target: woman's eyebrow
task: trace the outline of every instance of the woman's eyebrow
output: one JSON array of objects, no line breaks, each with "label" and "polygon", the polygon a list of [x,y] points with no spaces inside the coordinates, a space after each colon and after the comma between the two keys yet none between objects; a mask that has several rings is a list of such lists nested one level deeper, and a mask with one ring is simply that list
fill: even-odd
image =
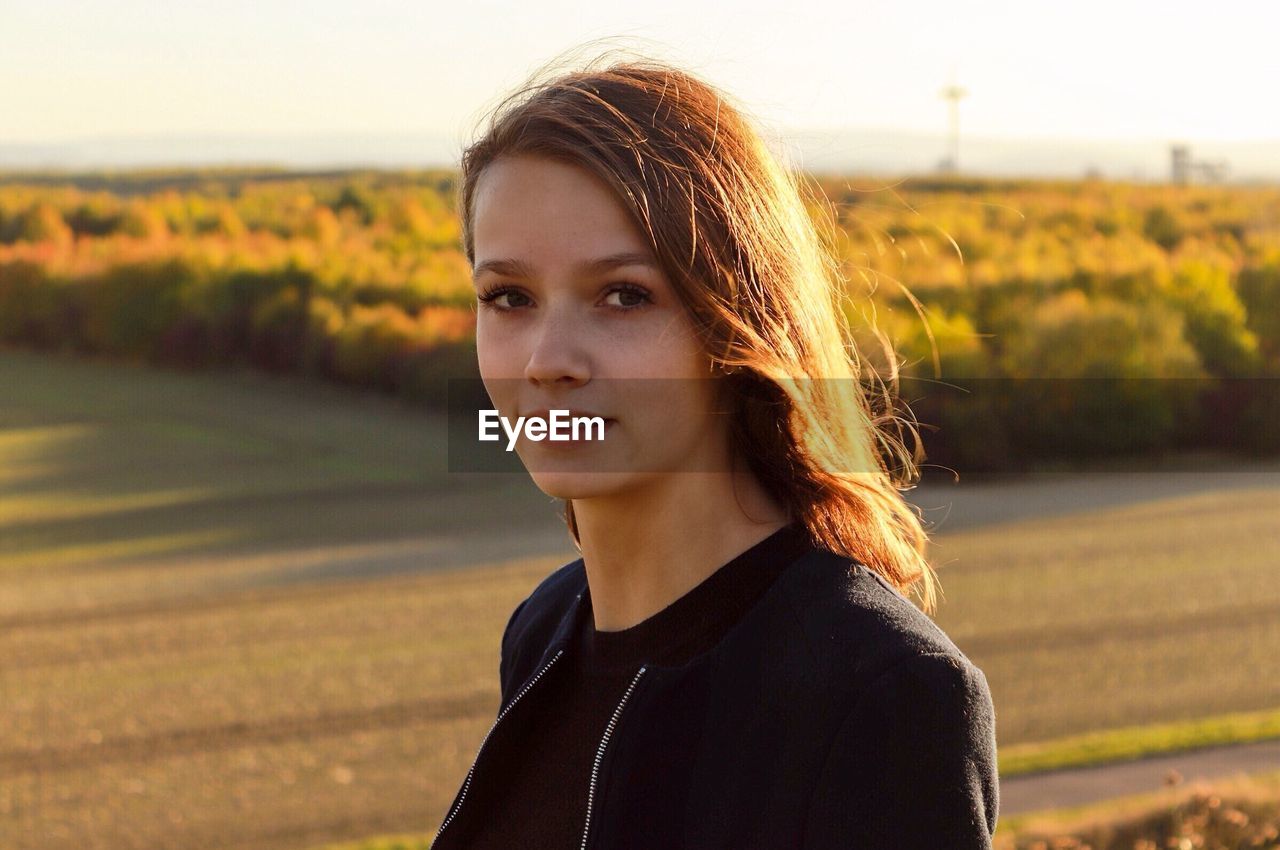
[{"label": "woman's eyebrow", "polygon": [[[619,252],[581,263],[577,267],[581,274],[596,274],[624,266],[637,265],[658,269],[657,263],[650,254],[642,252],[625,251]],[[536,276],[532,267],[521,259],[493,259],[483,261],[476,266],[473,273],[473,282],[486,272],[493,272],[504,276],[529,278]]]}]

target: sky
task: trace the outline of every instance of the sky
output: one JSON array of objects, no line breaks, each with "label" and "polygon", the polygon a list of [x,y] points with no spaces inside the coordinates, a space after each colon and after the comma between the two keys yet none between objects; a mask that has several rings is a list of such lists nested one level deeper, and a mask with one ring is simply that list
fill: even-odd
[{"label": "sky", "polygon": [[1280,67],[1273,44],[1280,27],[1280,2],[1227,0],[1208,3],[1108,0],[988,2],[698,2],[694,0],[645,0],[638,2],[363,0],[359,3],[219,0],[77,2],[0,0],[0,145],[109,137],[387,134],[440,134],[460,140],[471,137],[486,109],[538,67],[576,46],[603,37],[588,56],[610,44],[676,62],[723,88],[769,129],[873,128],[945,133],[948,109],[938,92],[953,79],[969,93],[960,104],[961,133],[1006,138],[1280,141]]}]

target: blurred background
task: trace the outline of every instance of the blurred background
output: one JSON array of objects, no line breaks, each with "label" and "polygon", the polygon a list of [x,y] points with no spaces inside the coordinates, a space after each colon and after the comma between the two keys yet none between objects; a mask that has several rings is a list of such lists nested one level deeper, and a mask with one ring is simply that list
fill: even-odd
[{"label": "blurred background", "polygon": [[906,494],[928,521],[945,598],[935,619],[988,676],[996,706],[1003,795],[997,845],[1010,848],[1280,847],[1280,112],[1270,106],[1280,85],[1273,44],[1280,6],[1258,3],[794,3],[780,9],[652,1],[640,8],[542,4],[56,2],[3,5],[0,107],[0,846],[7,848],[202,848],[366,850],[428,847],[498,709],[498,640],[509,613],[549,571],[577,557],[554,502],[523,476],[456,473],[446,462],[447,381],[475,375],[473,298],[455,204],[458,157],[492,107],[544,62],[590,42],[585,58],[613,46],[682,64],[743,102],[778,155],[821,185],[850,294],[845,302],[865,355],[885,370],[868,328],[872,319],[899,349],[902,397],[919,418],[928,459],[921,484]]}]

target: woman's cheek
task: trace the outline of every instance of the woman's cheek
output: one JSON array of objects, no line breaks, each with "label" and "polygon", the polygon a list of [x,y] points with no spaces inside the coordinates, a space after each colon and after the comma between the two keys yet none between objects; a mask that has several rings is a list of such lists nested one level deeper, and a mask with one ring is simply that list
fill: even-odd
[{"label": "woman's cheek", "polygon": [[661,378],[678,378],[695,377],[703,374],[698,368],[702,355],[689,329],[685,327],[679,316],[667,311],[654,311],[646,317],[607,328],[602,337],[602,350],[617,367],[612,373]]},{"label": "woman's cheek", "polygon": [[482,316],[477,319],[476,339],[477,365],[482,376],[504,377],[509,378],[522,376],[528,360],[527,356],[522,357],[521,351],[523,343],[518,329],[502,328],[493,319]]}]

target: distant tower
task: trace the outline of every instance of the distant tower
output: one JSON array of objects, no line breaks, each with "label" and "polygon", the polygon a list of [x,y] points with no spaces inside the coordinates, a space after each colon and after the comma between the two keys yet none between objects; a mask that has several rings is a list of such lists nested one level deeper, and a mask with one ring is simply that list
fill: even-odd
[{"label": "distant tower", "polygon": [[1171,179],[1174,184],[1186,184],[1189,180],[1191,169],[1191,159],[1190,148],[1186,145],[1174,145],[1170,147],[1171,161]]},{"label": "distant tower", "polygon": [[949,102],[950,133],[949,138],[949,155],[939,163],[939,171],[946,173],[958,173],[959,169],[959,101],[967,95],[967,91],[956,85],[953,72],[951,84],[941,90],[940,96]]}]

